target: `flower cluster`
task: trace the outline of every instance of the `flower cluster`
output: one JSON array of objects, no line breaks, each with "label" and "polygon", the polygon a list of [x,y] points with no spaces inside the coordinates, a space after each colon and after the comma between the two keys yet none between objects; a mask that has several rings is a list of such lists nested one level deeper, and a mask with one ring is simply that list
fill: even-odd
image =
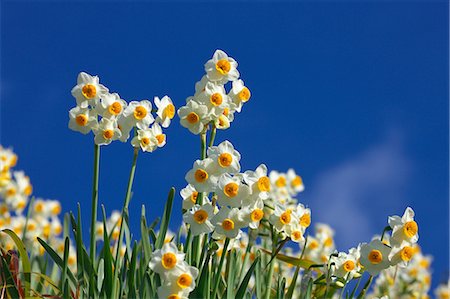
[{"label": "flower cluster", "polygon": [[[311,223],[310,210],[297,202],[292,196],[296,195],[299,190],[303,190],[302,179],[291,169],[286,175],[273,171],[268,175],[267,168],[263,163],[253,171],[240,172],[240,154],[229,141],[225,141],[218,145],[208,148],[207,158],[195,161],[193,167],[186,175],[186,179],[189,185],[180,191],[183,198],[183,208],[188,211],[184,214],[184,220],[189,226],[193,236],[201,234],[214,232],[213,238],[218,239],[228,238],[232,239],[239,238],[242,228],[259,229],[261,221],[265,221],[274,226],[277,231],[297,242],[301,242],[305,230]],[[197,200],[200,192],[202,196],[202,201]],[[209,198],[208,194],[213,194],[212,203]]]},{"label": "flower cluster", "polygon": [[[178,112],[182,126],[187,128],[194,134],[198,134],[202,132],[211,124],[218,129],[225,129],[229,128],[230,124],[234,119],[234,112],[241,112],[242,106],[250,99],[251,95],[250,91],[239,78],[240,75],[237,69],[238,64],[234,59],[230,57],[222,50],[216,50],[212,58],[206,62],[205,67],[206,74],[195,85],[195,94],[186,99],[186,105],[181,107]],[[225,86],[230,80],[232,85],[227,94]]]},{"label": "flower cluster", "polygon": [[391,267],[381,272],[377,278],[372,293],[369,297],[379,297],[388,296],[388,298],[429,298],[427,294],[431,285],[431,275],[430,266],[432,257],[423,255],[419,246],[417,244],[413,246],[414,254],[409,262],[408,267]]},{"label": "flower cluster", "polygon": [[163,248],[154,251],[149,266],[154,272],[159,274],[162,279],[162,284],[157,291],[159,298],[187,299],[189,294],[195,287],[195,281],[198,275],[198,269],[189,265],[185,260],[185,254],[179,251],[174,243],[170,242],[166,242],[162,247]]},{"label": "flower cluster", "polygon": [[[72,95],[76,98],[77,106],[69,110],[69,128],[87,135],[91,130],[95,135],[94,140],[96,145],[107,145],[116,139],[125,142],[129,139],[131,130],[135,129],[131,143],[133,147],[140,148],[145,152],[151,152],[159,147],[163,147],[166,142],[166,137],[161,128],[167,128],[170,124],[171,120],[175,115],[175,107],[169,97],[165,96],[161,99],[155,96],[154,101],[156,109],[152,110],[152,104],[149,100],[133,101],[128,103],[120,97],[118,93],[109,93],[109,90],[104,85],[100,84],[98,76],[92,76],[82,71],[78,76],[77,84],[72,90]],[[156,117],[152,116],[152,112],[156,112]]]},{"label": "flower cluster", "polygon": [[[62,253],[64,250],[64,243],[60,237],[63,229],[59,216],[61,212],[61,205],[59,201],[39,198],[31,198],[33,189],[28,176],[22,171],[17,171],[13,170],[18,160],[17,155],[10,149],[6,149],[0,146],[0,230],[5,229],[9,229],[13,231],[18,235],[22,237],[24,243],[34,255],[44,255],[44,249],[36,240],[37,237],[47,240],[57,251],[62,247]],[[0,238],[0,247],[10,250],[15,247],[14,241],[9,238]],[[75,257],[72,249],[71,258]],[[74,266],[74,263],[69,263],[69,266]],[[28,215],[24,215],[26,208]]]}]

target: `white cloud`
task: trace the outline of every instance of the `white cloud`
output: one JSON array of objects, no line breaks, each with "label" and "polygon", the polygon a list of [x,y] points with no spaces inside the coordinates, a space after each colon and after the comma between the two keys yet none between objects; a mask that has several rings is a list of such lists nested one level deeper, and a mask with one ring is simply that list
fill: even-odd
[{"label": "white cloud", "polygon": [[402,211],[405,200],[404,187],[411,170],[411,163],[402,150],[402,139],[398,132],[389,135],[384,142],[373,146],[361,153],[357,154],[352,158],[337,165],[323,172],[313,182],[304,198],[310,205],[314,222],[322,222],[330,224],[336,231],[336,242],[339,250],[345,250],[362,242],[368,242],[373,234],[379,234],[387,223],[387,216],[396,211]]}]

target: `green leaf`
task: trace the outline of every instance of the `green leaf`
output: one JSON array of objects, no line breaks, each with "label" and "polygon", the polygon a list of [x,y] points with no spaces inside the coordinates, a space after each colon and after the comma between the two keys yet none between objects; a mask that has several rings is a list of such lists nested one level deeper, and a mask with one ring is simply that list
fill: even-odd
[{"label": "green leaf", "polygon": [[9,269],[8,263],[5,258],[5,257],[1,256],[2,265],[1,265],[0,269],[2,270],[0,274],[1,274],[2,281],[5,283],[5,288],[8,295],[12,298],[18,298],[20,297],[18,288],[17,287],[15,283],[14,278],[12,274]]},{"label": "green leaf", "polygon": [[8,229],[3,229],[1,232],[5,233],[10,236],[10,237],[14,242],[19,252],[21,261],[22,261],[22,265],[24,277],[24,283],[25,295],[26,297],[30,296],[31,277],[30,272],[31,274],[31,266],[28,255],[27,254],[26,249],[22,241],[12,230]]},{"label": "green leaf", "polygon": [[102,204],[103,222],[104,230],[103,228],[104,238],[103,256],[104,266],[104,278],[102,288],[102,294],[106,294],[106,298],[112,298],[113,291],[113,275],[112,271],[113,265],[113,260],[111,252],[109,247],[110,245],[110,240],[107,232],[106,217],[104,206]]},{"label": "green leaf", "polygon": [[[60,256],[43,240],[41,238],[37,237],[38,242],[41,244],[52,259],[60,268],[62,270],[64,266],[64,263]],[[70,270],[71,269],[67,269],[67,273],[68,277],[73,285],[75,286],[77,285],[75,276],[74,275]]]},{"label": "green leaf", "polygon": [[[304,269],[308,269],[315,264],[311,261],[310,260],[297,258],[278,253],[276,256],[277,259],[284,262],[288,263],[295,266],[298,266]],[[268,254],[272,255],[272,252],[267,250],[263,248],[260,248],[260,250]]]},{"label": "green leaf", "polygon": [[[258,264],[259,264],[260,260],[260,256],[258,255],[253,262],[251,266],[244,277],[244,278],[239,287],[236,295],[236,299],[240,299],[244,298],[245,293],[252,274]],[[260,298],[262,297],[257,297]]]},{"label": "green leaf", "polygon": [[293,277],[287,293],[286,295],[286,299],[291,299],[293,295],[293,294],[296,284],[297,279],[299,274],[300,268],[300,266],[298,266],[297,265],[296,270],[294,274],[294,277]]},{"label": "green leaf", "polygon": [[133,248],[131,260],[128,270],[127,283],[128,281],[128,297],[131,298],[136,298],[135,278],[136,267],[137,249],[137,242],[135,241]]},{"label": "green leaf", "polygon": [[175,191],[175,188],[172,187],[169,193],[167,201],[165,207],[161,224],[159,233],[158,234],[155,245],[155,249],[161,249],[164,243],[165,238],[170,220]]},{"label": "green leaf", "polygon": [[235,273],[237,254],[235,249],[232,249],[229,253],[229,257],[228,257],[226,270],[227,280],[227,286],[226,291],[227,299],[233,299],[234,297],[234,291]]}]

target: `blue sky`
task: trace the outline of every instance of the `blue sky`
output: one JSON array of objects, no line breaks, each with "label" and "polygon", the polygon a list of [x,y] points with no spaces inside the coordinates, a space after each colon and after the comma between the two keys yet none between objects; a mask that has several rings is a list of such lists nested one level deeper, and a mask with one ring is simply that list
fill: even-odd
[{"label": "blue sky", "polygon": [[[238,61],[242,78],[252,91],[252,99],[237,116],[230,129],[218,133],[218,141],[229,139],[242,154],[242,169],[252,169],[264,162],[270,169],[284,171],[291,167],[302,175],[307,189],[298,199],[312,208],[313,222],[328,222],[335,228],[338,248],[344,250],[381,232],[389,215],[401,214],[406,206],[414,207],[420,228],[420,243],[424,252],[434,255],[434,284],[445,279],[449,264],[448,121],[448,5],[445,1],[411,2],[301,2],[297,3],[241,2],[214,3],[86,2],[2,1],[1,6],[1,144],[13,147],[20,157],[18,166],[31,177],[35,195],[60,200],[65,211],[75,210],[76,202],[81,203],[87,225],[90,212],[93,141],[92,135],[85,136],[67,129],[68,110],[76,104],[70,93],[80,70],[100,76],[102,83],[128,101],[167,95],[180,107],[194,91],[194,84],[204,74],[203,65],[219,47]],[[140,205],[145,204],[150,220],[162,214],[164,201],[171,186],[179,190],[185,186],[184,175],[199,156],[199,139],[180,126],[176,119],[167,132],[168,143],[164,149],[139,156],[131,213],[132,230],[138,231]],[[100,200],[109,212],[122,206],[132,155],[131,145],[116,143],[101,149]],[[175,206],[174,227],[181,222],[181,199],[178,195]]]}]

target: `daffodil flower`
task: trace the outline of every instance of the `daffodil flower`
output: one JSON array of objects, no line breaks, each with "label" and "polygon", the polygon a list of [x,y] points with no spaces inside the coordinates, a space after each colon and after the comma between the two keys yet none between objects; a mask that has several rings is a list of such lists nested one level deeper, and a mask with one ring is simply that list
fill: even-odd
[{"label": "daffodil flower", "polygon": [[157,115],[156,122],[161,124],[161,126],[165,128],[169,127],[170,123],[171,123],[171,119],[173,119],[176,111],[171,99],[167,96],[164,96],[161,100],[157,97],[154,98],[154,101],[157,108],[158,109],[156,113]]},{"label": "daffodil flower", "polygon": [[239,73],[237,69],[238,63],[232,58],[227,55],[224,51],[220,50],[216,50],[212,58],[206,62],[205,66],[205,70],[207,74],[207,78],[211,81],[217,82],[221,84],[227,83],[229,81],[236,81],[239,77]]},{"label": "daffodil flower", "polygon": [[194,205],[188,212],[183,215],[184,222],[190,225],[190,229],[193,236],[195,236],[206,233],[210,233],[214,230],[214,226],[211,222],[211,220],[214,215],[214,209],[210,203],[208,203],[201,205]]},{"label": "daffodil flower", "polygon": [[92,76],[84,72],[80,72],[77,79],[77,84],[71,91],[72,95],[76,98],[77,104],[79,106],[82,108],[87,108],[88,106],[95,107],[99,99],[108,93],[108,89],[106,87],[99,83],[99,76]]}]

